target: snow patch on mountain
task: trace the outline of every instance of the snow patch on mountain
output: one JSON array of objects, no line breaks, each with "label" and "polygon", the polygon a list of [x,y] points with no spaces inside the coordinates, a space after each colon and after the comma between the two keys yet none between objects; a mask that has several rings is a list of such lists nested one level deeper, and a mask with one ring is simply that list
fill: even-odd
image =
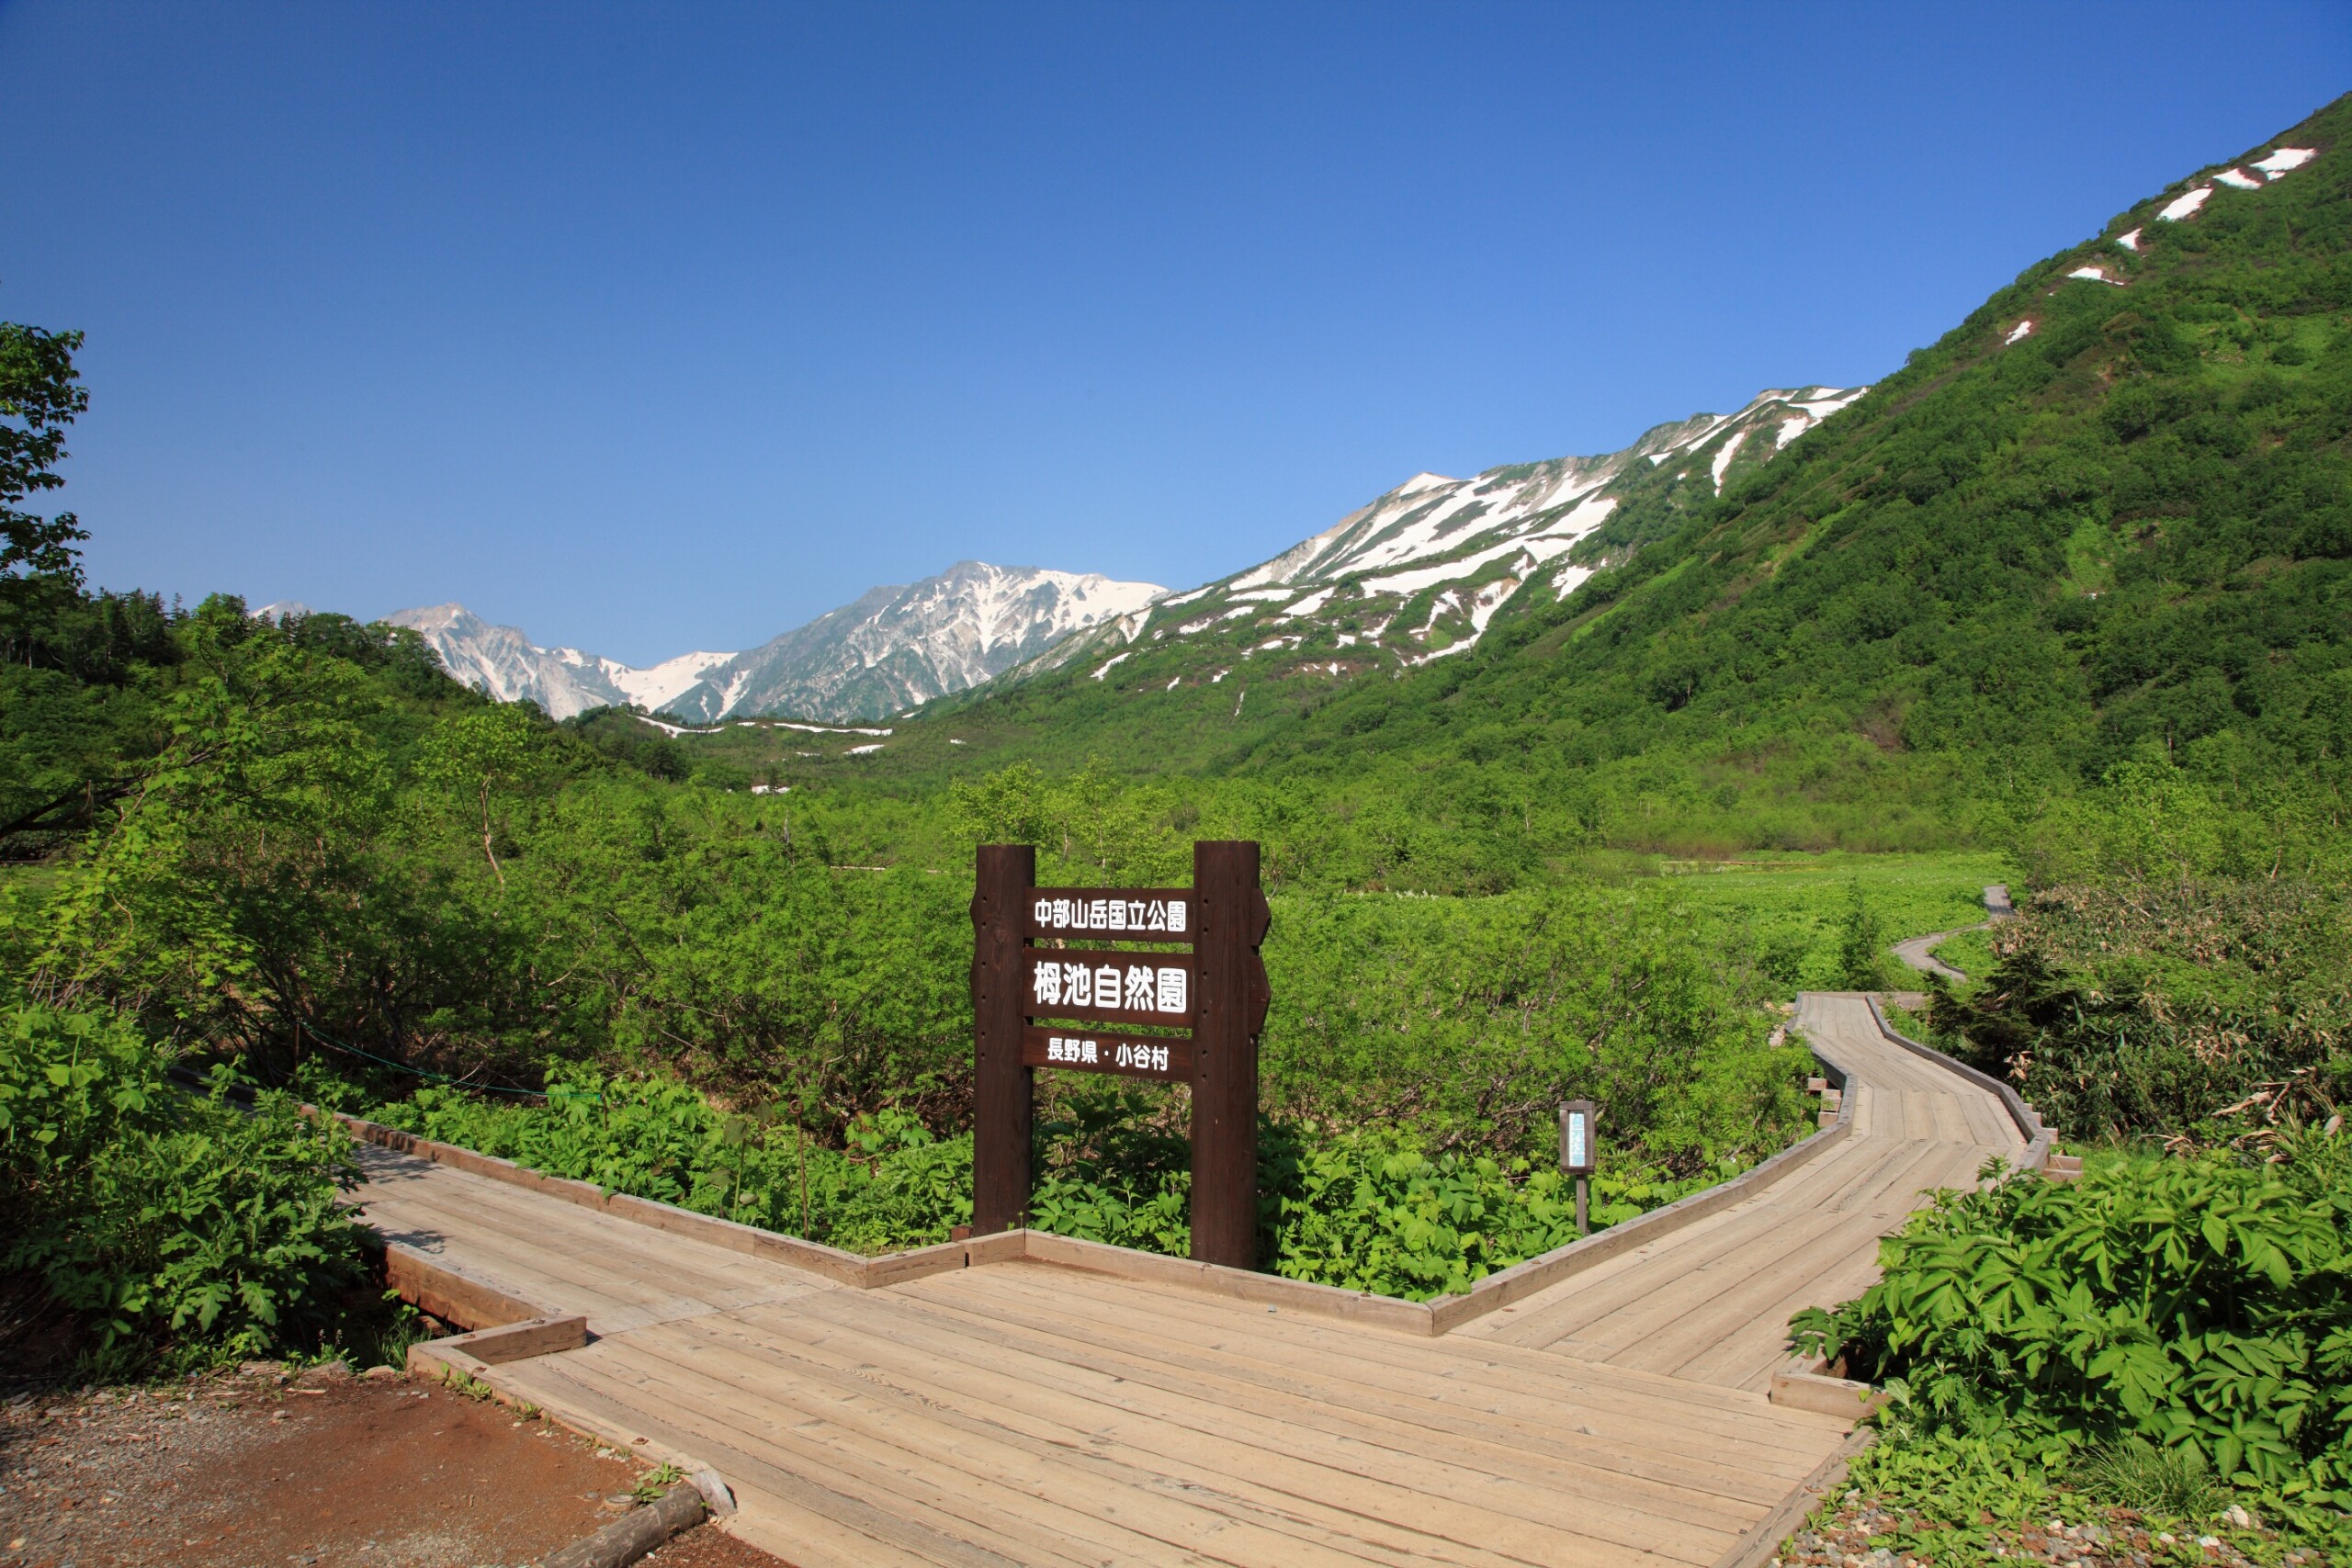
[{"label": "snow patch on mountain", "polygon": [[1166,592],[1159,585],[1035,568],[1007,568],[967,560],[913,585],[877,587],[857,601],[756,648],[729,657],[665,705],[672,713],[705,721],[742,714],[786,714],[833,719],[885,718],[978,683],[1052,649],[1077,631],[1099,627],[1124,643],[1143,628],[1136,615]]},{"label": "snow patch on mountain", "polygon": [[599,660],[611,682],[634,705],[658,711],[697,683],[711,670],[736,656],[731,653],[701,651],[682,655],[645,669],[633,669],[610,660]]},{"label": "snow patch on mountain", "polygon": [[520,628],[487,623],[458,603],[394,612],[386,621],[418,631],[453,678],[500,701],[532,701],[556,719],[567,718],[600,706],[625,705],[640,701],[622,682],[681,690],[693,680],[677,667],[694,660],[722,662],[733,655],[723,653],[691,654],[643,671],[567,647],[544,648],[531,642]]},{"label": "snow patch on mountain", "polygon": [[2169,203],[2156,214],[2161,220],[2178,221],[2193,216],[2212,194],[2212,186],[2198,186]]}]

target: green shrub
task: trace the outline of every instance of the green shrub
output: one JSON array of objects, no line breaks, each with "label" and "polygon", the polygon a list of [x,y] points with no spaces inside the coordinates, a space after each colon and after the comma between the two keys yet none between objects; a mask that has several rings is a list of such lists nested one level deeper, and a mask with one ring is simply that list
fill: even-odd
[{"label": "green shrub", "polygon": [[2018,920],[1996,929],[1992,943],[1999,963],[1969,996],[1939,995],[1931,1026],[1959,1054],[2014,1083],[2069,1137],[2089,1140],[2189,1132],[2218,1142],[2299,1116],[2321,1122],[2352,1087],[2352,896],[2344,885],[2280,876],[2068,884],[2038,893]]},{"label": "green shrub", "polygon": [[2310,1133],[2285,1141],[2276,1162],[2248,1166],[2215,1156],[2115,1162],[2068,1186],[2018,1175],[1975,1192],[1948,1193],[1883,1246],[1883,1280],[1833,1313],[1811,1308],[1794,1320],[1800,1349],[1845,1359],[1848,1375],[1883,1383],[1896,1393],[1901,1420],[1924,1433],[1996,1433],[2048,1466],[2064,1466],[2084,1450],[2132,1441],[2196,1457],[2213,1478],[2300,1506],[2352,1506],[2352,1150],[2344,1139]]},{"label": "green shrub", "polygon": [[[1393,1133],[1374,1130],[1313,1137],[1311,1128],[1295,1132],[1283,1150],[1295,1169],[1279,1174],[1272,1202],[1276,1216],[1272,1269],[1284,1276],[1416,1300],[1465,1292],[1486,1276],[1573,1241],[1577,1236],[1572,1180],[1553,1168],[1449,1152],[1431,1157]],[[1589,1216],[1596,1229],[1620,1222],[1736,1173],[1736,1163],[1678,1180],[1655,1170],[1602,1172],[1593,1179]]]},{"label": "green shrub", "polygon": [[344,1291],[365,1280],[356,1224],[337,1204],[338,1189],[356,1179],[341,1127],[304,1116],[289,1095],[263,1093],[248,1112],[227,1102],[228,1075],[216,1073],[210,1096],[191,1094],[170,1083],[171,1053],[113,1015],[21,1007],[0,1017],[0,1195],[6,1213],[0,1266],[35,1271],[62,1303],[89,1315],[107,1365],[124,1370],[157,1351],[183,1363],[316,1348],[342,1314]]},{"label": "green shrub", "polygon": [[911,1113],[890,1110],[854,1118],[846,1126],[847,1149],[829,1147],[773,1113],[729,1113],[676,1079],[605,1073],[560,1063],[550,1065],[546,1105],[490,1101],[456,1087],[432,1086],[368,1113],[386,1125],[507,1158],[544,1172],[860,1252],[882,1252],[946,1241],[951,1227],[971,1218],[969,1136],[939,1140]]}]

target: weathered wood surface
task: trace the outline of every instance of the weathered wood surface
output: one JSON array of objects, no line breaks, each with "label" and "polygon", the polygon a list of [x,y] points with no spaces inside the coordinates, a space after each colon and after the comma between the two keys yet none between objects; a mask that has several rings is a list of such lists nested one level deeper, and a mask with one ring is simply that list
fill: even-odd
[{"label": "weathered wood surface", "polygon": [[2027,1143],[1997,1096],[1884,1040],[1859,998],[1809,994],[1801,1000],[1798,1027],[1846,1068],[1855,1105],[1853,1128],[1844,1142],[1758,1195],[1468,1324],[1459,1333],[1712,1384],[1761,1392],[1784,1361],[1787,1317],[1801,1307],[1848,1300],[1876,1278],[1877,1244],[1936,1188],[1972,1186],[1987,1157],[2019,1160]]},{"label": "weathered wood surface", "polygon": [[741,1506],[727,1528],[806,1568],[827,1564],[1184,1563],[1717,1564],[1838,1450],[1849,1422],[1767,1402],[1790,1311],[1849,1295],[1871,1277],[1877,1240],[1936,1183],[1969,1183],[1987,1153],[2016,1156],[2024,1144],[1994,1095],[1880,1039],[1860,1000],[1808,997],[1802,1018],[1850,1072],[1857,1122],[1847,1139],[1765,1191],[1449,1334],[1432,1337],[1195,1288],[1033,1259],[988,1263],[865,1290],[460,1170],[367,1147],[368,1218],[391,1238],[550,1315],[586,1315],[586,1347],[479,1370],[498,1389],[639,1451],[684,1455],[718,1469]]}]

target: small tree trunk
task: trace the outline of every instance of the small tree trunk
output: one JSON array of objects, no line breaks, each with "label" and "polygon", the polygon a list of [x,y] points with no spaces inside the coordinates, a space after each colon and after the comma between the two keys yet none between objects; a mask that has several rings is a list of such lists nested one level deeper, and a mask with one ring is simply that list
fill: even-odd
[{"label": "small tree trunk", "polygon": [[488,796],[492,780],[486,774],[481,787],[481,802],[482,819],[482,840],[486,855],[503,893],[505,889],[503,869],[496,859],[492,846],[492,832],[491,818],[488,807]]}]

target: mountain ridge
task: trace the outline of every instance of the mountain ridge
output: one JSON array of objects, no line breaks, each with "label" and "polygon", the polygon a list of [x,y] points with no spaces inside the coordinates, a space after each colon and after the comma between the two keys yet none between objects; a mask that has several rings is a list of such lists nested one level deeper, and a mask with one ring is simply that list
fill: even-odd
[{"label": "mountain ridge", "polygon": [[[1701,413],[1655,425],[1620,451],[1500,466],[1462,479],[1423,471],[1272,558],[1183,592],[1172,593],[1070,637],[991,682],[946,699],[957,707],[1075,664],[1101,660],[1091,675],[1137,686],[1218,681],[1268,654],[1341,679],[1376,668],[1407,669],[1475,648],[1498,613],[1525,591],[1556,598],[1657,531],[1640,515],[1713,495],[1775,458],[1791,442],[1861,397],[1869,388],[1766,389],[1733,414]],[[1189,651],[1170,658],[1149,658],[1153,644]]]},{"label": "mountain ridge", "polygon": [[560,720],[604,706],[636,706],[702,725],[752,714],[843,721],[888,717],[982,680],[1108,616],[1125,613],[1164,592],[1157,585],[1036,568],[1002,568],[967,559],[915,584],[877,586],[854,601],[746,651],[693,651],[647,667],[635,667],[568,646],[537,646],[518,627],[491,624],[457,603],[396,611],[385,621],[417,631],[458,681],[503,701],[529,700]]}]

